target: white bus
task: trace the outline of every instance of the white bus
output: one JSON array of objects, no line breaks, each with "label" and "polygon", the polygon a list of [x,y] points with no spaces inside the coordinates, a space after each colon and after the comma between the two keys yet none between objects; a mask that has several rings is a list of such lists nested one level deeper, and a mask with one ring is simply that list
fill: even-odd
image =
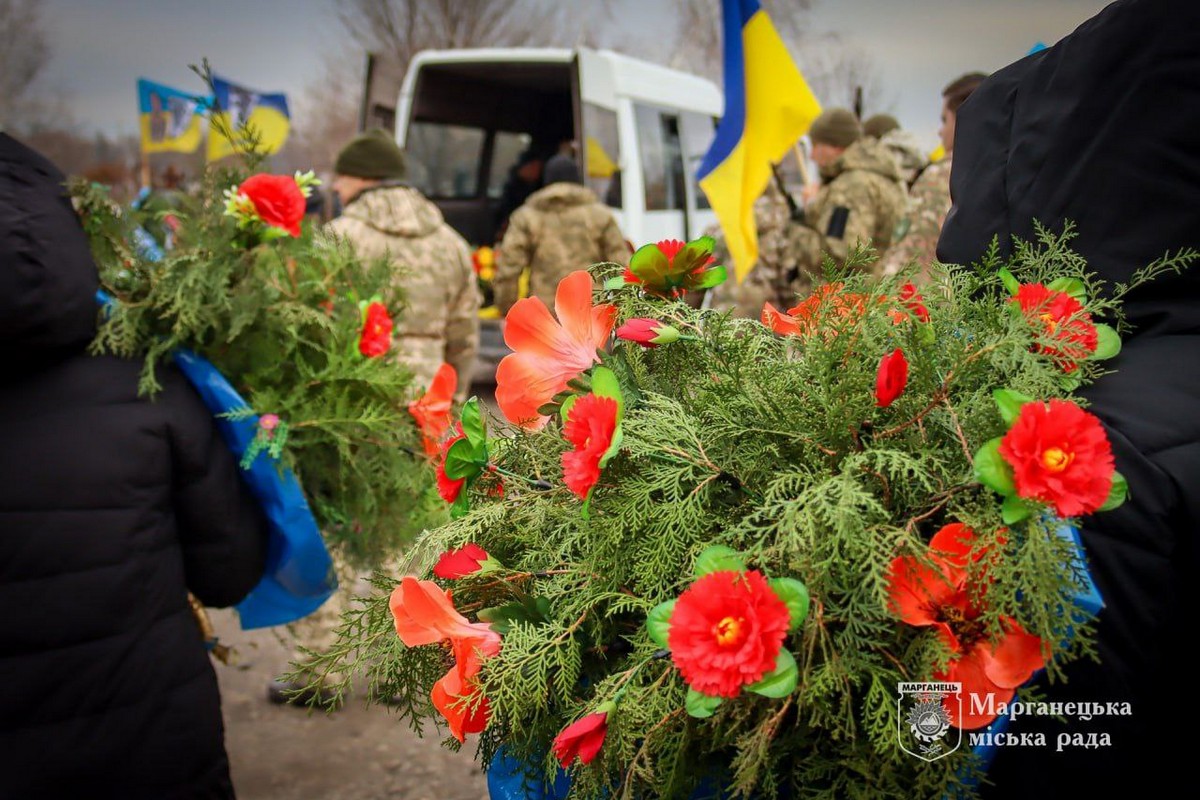
[{"label": "white bus", "polygon": [[722,95],[715,85],[706,79],[605,50],[498,48],[424,51],[415,56],[404,79],[397,107],[397,142],[408,151],[411,182],[440,207],[449,222],[474,246],[495,244],[505,184],[522,154],[528,151],[544,158],[559,152],[574,152],[588,186],[611,207],[627,239],[635,246],[667,238],[691,239],[716,221],[694,175],[714,136],[715,121],[722,111]]}]

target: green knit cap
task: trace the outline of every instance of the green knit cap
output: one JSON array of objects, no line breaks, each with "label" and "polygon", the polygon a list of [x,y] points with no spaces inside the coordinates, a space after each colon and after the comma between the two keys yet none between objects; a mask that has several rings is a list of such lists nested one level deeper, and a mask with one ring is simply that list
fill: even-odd
[{"label": "green knit cap", "polygon": [[368,179],[403,179],[407,176],[406,160],[404,154],[387,131],[376,127],[352,139],[339,153],[335,161],[334,170],[336,174]]},{"label": "green knit cap", "polygon": [[863,131],[864,135],[878,139],[882,137],[893,130],[900,128],[900,124],[894,116],[887,114],[876,114],[867,119],[863,124]]},{"label": "green knit cap", "polygon": [[838,147],[848,147],[861,137],[862,131],[859,122],[851,111],[840,108],[833,108],[825,111],[813,122],[809,134],[814,143],[822,143]]}]

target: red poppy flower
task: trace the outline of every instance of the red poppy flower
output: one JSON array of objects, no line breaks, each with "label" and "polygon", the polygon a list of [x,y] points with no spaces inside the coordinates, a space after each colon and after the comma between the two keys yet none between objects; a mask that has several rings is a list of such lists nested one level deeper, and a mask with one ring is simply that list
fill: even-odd
[{"label": "red poppy flower", "polygon": [[725,281],[726,273],[724,266],[713,266],[715,259],[712,254],[715,241],[710,237],[701,237],[688,243],[673,239],[645,245],[634,252],[624,275],[626,283],[637,283],[650,293],[667,297],[677,297],[688,291],[695,291],[714,287]]},{"label": "red poppy flower", "polygon": [[617,337],[623,340],[634,342],[648,348],[653,348],[661,344],[668,344],[678,340],[680,336],[679,330],[673,326],[654,319],[646,318],[631,318],[616,330]]},{"label": "red poppy flower", "polygon": [[576,757],[585,765],[591,763],[599,752],[605,740],[607,732],[607,712],[594,712],[584,717],[562,730],[554,740],[553,749],[555,755],[564,769],[570,766]]},{"label": "red poppy flower", "polygon": [[466,439],[461,423],[456,423],[454,429],[454,435],[445,440],[441,446],[440,457],[436,467],[436,478],[439,495],[448,503],[455,503],[466,481],[466,478],[450,479],[445,473],[445,461],[450,448],[457,440]]},{"label": "red poppy flower", "polygon": [[1000,443],[999,453],[1012,468],[1018,496],[1050,504],[1061,518],[1093,513],[1105,503],[1112,487],[1115,464],[1110,443],[1098,418],[1069,401],[1052,399],[1048,404],[1037,402],[1024,403],[1018,417]]},{"label": "red poppy flower", "polygon": [[709,696],[734,697],[746,685],[756,682],[773,669],[789,627],[789,612],[787,606],[771,589],[761,572],[751,570],[744,573],[732,571],[716,571],[701,577],[679,597],[670,616],[668,640],[673,660],[687,684],[696,691]]},{"label": "red poppy flower", "polygon": [[248,178],[239,185],[237,192],[251,201],[258,216],[266,225],[281,228],[294,237],[300,236],[300,224],[304,216],[306,201],[303,193],[293,177],[267,174],[258,174]]},{"label": "red poppy flower", "polygon": [[923,298],[913,283],[907,282],[902,287],[899,293],[899,299],[902,305],[917,318],[920,322],[929,322],[930,315]]},{"label": "red poppy flower", "polygon": [[888,407],[902,394],[906,386],[908,377],[908,364],[902,350],[898,348],[881,359],[878,367],[875,392],[877,407]]},{"label": "red poppy flower", "polygon": [[578,398],[570,410],[563,428],[563,437],[573,445],[576,450],[562,454],[562,464],[565,484],[581,499],[585,499],[600,477],[600,462],[612,443],[617,424],[618,406],[616,399],[589,394]]},{"label": "red poppy flower", "polygon": [[537,410],[567,387],[568,382],[599,361],[596,349],[603,346],[612,330],[616,309],[610,304],[592,305],[592,277],[585,271],[575,271],[559,282],[555,301],[557,322],[540,299],[531,297],[517,301],[507,314],[505,325],[505,342],[514,352],[502,358],[496,372],[496,402],[510,422],[529,429],[540,429],[548,418]]},{"label": "red poppy flower", "polygon": [[391,336],[393,328],[393,322],[385,306],[378,302],[372,302],[367,307],[359,342],[359,352],[366,357],[376,357],[384,355],[391,348]]},{"label": "red poppy flower", "polygon": [[1040,638],[1028,633],[1012,618],[1003,617],[1004,632],[999,641],[990,641],[980,619],[982,609],[973,599],[968,584],[968,556],[975,542],[975,532],[960,523],[952,523],[942,528],[929,543],[929,563],[907,556],[894,559],[890,567],[888,589],[891,609],[902,621],[915,626],[932,626],[955,655],[946,671],[935,676],[936,681],[962,682],[964,695],[961,716],[957,708],[950,708],[951,722],[959,728],[976,729],[990,723],[997,716],[976,711],[1011,701],[1016,689],[1044,666],[1043,643]]},{"label": "red poppy flower", "polygon": [[1018,304],[1025,317],[1036,330],[1040,330],[1043,340],[1050,340],[1053,344],[1042,342],[1035,344],[1034,350],[1050,355],[1066,373],[1076,370],[1079,361],[1085,359],[1097,350],[1098,342],[1098,332],[1089,315],[1075,298],[1067,293],[1050,289],[1040,284],[1022,284],[1012,301]]},{"label": "red poppy flower", "polygon": [[438,369],[427,392],[420,398],[408,404],[408,411],[415,421],[422,435],[423,445],[426,455],[433,456],[439,452],[438,442],[448,429],[451,423],[451,410],[453,397],[457,387],[457,374],[453,366],[444,362]]},{"label": "red poppy flower", "polygon": [[433,569],[434,575],[447,580],[454,580],[479,571],[482,567],[483,563],[489,559],[488,553],[478,545],[471,542],[461,548],[449,550],[442,554]]}]

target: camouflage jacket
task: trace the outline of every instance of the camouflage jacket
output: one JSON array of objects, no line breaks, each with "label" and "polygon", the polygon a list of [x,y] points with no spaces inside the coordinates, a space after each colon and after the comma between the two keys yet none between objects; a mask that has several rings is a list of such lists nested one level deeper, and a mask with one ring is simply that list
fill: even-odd
[{"label": "camouflage jacket", "polygon": [[530,296],[539,297],[552,309],[557,283],[569,273],[599,262],[627,264],[630,252],[613,214],[590,189],[576,184],[560,182],[539,189],[512,215],[499,249],[493,286],[496,306],[504,314],[518,299],[518,278],[525,268],[530,268]]},{"label": "camouflage jacket", "polygon": [[[805,207],[805,225],[792,227],[791,247],[804,268],[812,274],[820,275],[823,255],[827,254],[839,263],[844,263],[856,244],[871,244],[875,249],[878,260],[890,247],[896,225],[907,209],[907,199],[894,158],[884,146],[871,138],[851,145],[842,156],[821,173],[824,183],[817,196]],[[879,273],[877,260],[871,271]]]},{"label": "camouflage jacket", "polygon": [[759,318],[764,304],[769,302],[777,308],[785,309],[795,305],[799,296],[809,294],[811,281],[807,273],[800,269],[796,256],[789,247],[789,229],[792,225],[791,212],[784,194],[772,180],[763,195],[755,202],[754,209],[759,251],[758,260],[740,284],[736,281],[724,235],[718,227],[705,232],[715,238],[714,257],[728,268],[729,279],[714,290],[712,308],[728,311],[739,317]]},{"label": "camouflage jacket", "polygon": [[444,222],[441,212],[415,189],[403,185],[385,185],[364,190],[346,206],[342,215],[328,224],[329,231],[350,243],[359,258],[367,261],[385,257],[395,265],[395,283],[405,296],[405,307],[396,320],[395,332],[399,358],[414,372],[417,386],[428,387],[439,365],[447,361],[458,371],[458,400],[466,399],[479,340],[479,295],[466,241]]},{"label": "camouflage jacket", "polygon": [[918,178],[910,191],[908,212],[897,228],[897,242],[884,260],[884,272],[891,275],[912,263],[920,268],[914,278],[918,283],[929,279],[929,266],[936,261],[936,248],[941,230],[951,206],[950,190],[951,154],[947,154],[942,160],[928,167]]}]

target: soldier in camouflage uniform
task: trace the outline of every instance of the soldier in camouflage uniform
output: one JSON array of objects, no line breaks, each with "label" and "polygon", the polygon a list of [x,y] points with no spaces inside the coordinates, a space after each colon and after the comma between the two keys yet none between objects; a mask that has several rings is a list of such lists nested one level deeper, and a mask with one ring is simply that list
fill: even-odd
[{"label": "soldier in camouflage uniform", "polygon": [[458,373],[458,402],[467,399],[479,336],[478,310],[480,300],[467,242],[445,222],[440,211],[415,189],[401,183],[406,174],[404,155],[387,133],[379,129],[357,137],[341,151],[335,164],[334,190],[343,201],[343,214],[328,225],[330,232],[348,241],[363,261],[387,257],[396,267],[396,283],[405,295],[406,305],[395,326],[397,357],[414,372],[416,386],[427,387],[442,362],[450,363]]},{"label": "soldier in camouflage uniform", "polygon": [[[788,231],[792,223],[790,206],[777,181],[772,180],[763,194],[755,203],[754,208],[759,250],[758,260],[740,284],[731,279],[714,289],[712,308],[731,312],[736,316],[758,319],[765,303],[769,302],[777,308],[785,309],[795,305],[798,299],[810,293],[811,281],[807,273],[800,269],[797,260],[789,247]],[[731,265],[730,256],[723,233],[717,225],[704,232],[716,240],[714,253],[717,263]]]},{"label": "soldier in camouflage uniform", "polygon": [[924,283],[930,279],[930,265],[936,261],[936,247],[941,230],[951,206],[950,182],[956,116],[958,108],[986,77],[983,73],[970,73],[957,79],[946,87],[943,92],[942,126],[939,132],[945,152],[944,157],[924,170],[910,189],[908,212],[897,229],[897,243],[884,262],[884,274],[893,274],[911,264],[920,268],[914,275],[914,283]]},{"label": "soldier in camouflage uniform", "polygon": [[552,309],[558,282],[571,272],[603,261],[626,265],[631,252],[612,213],[582,181],[577,164],[570,155],[556,155],[547,162],[544,171],[545,186],[532,194],[512,215],[499,249],[493,288],[496,306],[503,315],[518,300],[518,280],[524,268],[530,269],[530,296],[541,298]]},{"label": "soldier in camouflage uniform", "polygon": [[[872,245],[878,259],[890,247],[896,225],[905,213],[907,201],[895,160],[888,150],[874,139],[863,139],[857,119],[846,109],[830,109],[820,115],[811,128],[812,156],[821,171],[822,185],[805,207],[803,224],[791,227],[788,245],[803,268],[812,276],[822,275],[823,256],[829,255],[835,262],[844,263],[856,245]],[[879,275],[880,266],[877,259],[867,268]]]},{"label": "soldier in camouflage uniform", "polygon": [[[353,139],[336,159],[333,188],[343,203],[343,214],[328,225],[330,233],[348,242],[363,262],[385,258],[396,266],[395,283],[405,296],[406,306],[395,322],[395,356],[413,372],[416,388],[428,387],[442,362],[450,363],[458,373],[457,402],[466,400],[478,342],[479,295],[466,241],[445,223],[440,211],[416,190],[402,183],[407,171],[403,153],[385,131],[375,130]],[[339,588],[319,610],[290,626],[297,643],[291,660],[304,661],[304,649],[322,653],[332,645],[339,615],[347,608],[357,578],[335,551],[334,562],[339,578]],[[268,698],[274,702],[305,699],[288,694],[301,687],[276,680],[268,688]]]}]

